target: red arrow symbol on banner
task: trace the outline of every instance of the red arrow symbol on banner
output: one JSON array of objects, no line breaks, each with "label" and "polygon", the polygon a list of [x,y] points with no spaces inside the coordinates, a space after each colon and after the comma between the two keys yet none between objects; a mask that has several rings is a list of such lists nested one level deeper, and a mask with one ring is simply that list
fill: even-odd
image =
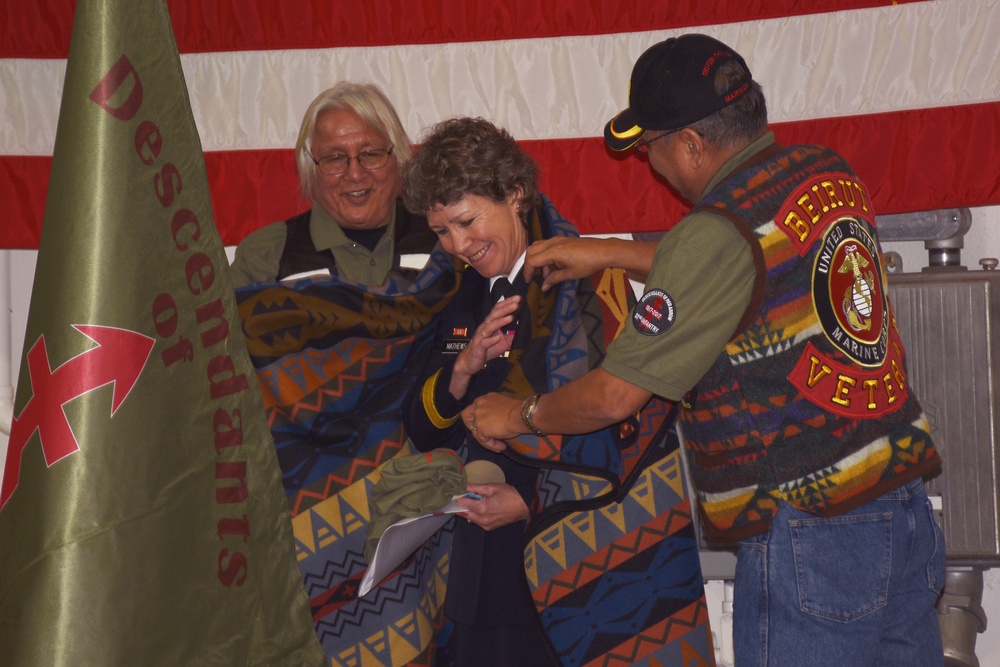
[{"label": "red arrow symbol on banner", "polygon": [[23,450],[31,436],[38,430],[45,461],[48,467],[81,449],[71,429],[63,408],[65,404],[97,388],[110,383],[114,385],[111,416],[117,411],[137,381],[149,357],[155,341],[148,336],[120,328],[86,325],[72,325],[98,345],[78,355],[52,371],[50,366],[44,336],[40,337],[27,354],[28,368],[33,394],[19,414],[13,418],[0,497],[1,510],[18,485]]}]

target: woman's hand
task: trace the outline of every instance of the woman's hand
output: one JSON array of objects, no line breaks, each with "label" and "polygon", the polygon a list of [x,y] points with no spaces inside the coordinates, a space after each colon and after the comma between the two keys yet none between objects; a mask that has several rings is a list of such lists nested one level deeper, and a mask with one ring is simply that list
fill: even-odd
[{"label": "woman's hand", "polygon": [[510,350],[513,339],[513,332],[505,334],[505,329],[514,322],[515,314],[521,303],[521,296],[512,296],[498,302],[474,332],[465,349],[460,352],[455,361],[449,391],[457,399],[464,397],[472,377],[481,370],[487,362],[500,356]]},{"label": "woman's hand", "polygon": [[481,501],[463,497],[456,500],[457,504],[470,510],[460,516],[486,530],[490,531],[515,522],[528,519],[529,510],[520,494],[510,484],[469,484],[466,489],[483,497]]}]

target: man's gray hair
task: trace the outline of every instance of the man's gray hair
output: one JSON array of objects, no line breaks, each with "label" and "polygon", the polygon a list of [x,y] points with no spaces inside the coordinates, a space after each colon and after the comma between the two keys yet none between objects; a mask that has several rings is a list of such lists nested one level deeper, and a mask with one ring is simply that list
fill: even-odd
[{"label": "man's gray hair", "polygon": [[[700,134],[713,146],[723,149],[737,149],[747,144],[766,130],[768,125],[766,103],[762,88],[754,79],[749,82],[750,89],[738,101],[688,126]],[[721,94],[730,89],[733,81],[743,76],[746,70],[737,62],[733,61],[724,64],[717,70],[715,78],[715,88]]]},{"label": "man's gray hair", "polygon": [[307,151],[311,151],[311,139],[318,115],[332,109],[351,109],[382,136],[389,145],[395,146],[393,152],[398,162],[391,167],[397,169],[411,157],[413,149],[412,143],[401,123],[394,107],[379,87],[373,84],[360,84],[342,81],[316,97],[305,112],[295,147],[295,154],[302,195],[306,201],[314,200],[318,179],[315,163]]}]

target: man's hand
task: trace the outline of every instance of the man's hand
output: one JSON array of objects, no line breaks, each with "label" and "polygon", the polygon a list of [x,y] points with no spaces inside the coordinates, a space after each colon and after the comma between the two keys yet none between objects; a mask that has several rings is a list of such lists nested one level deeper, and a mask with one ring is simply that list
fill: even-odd
[{"label": "man's hand", "polygon": [[559,282],[588,277],[602,269],[615,268],[625,269],[633,280],[646,281],[657,246],[656,242],[627,240],[616,238],[553,237],[533,243],[527,248],[524,269],[525,278],[530,279],[535,269],[541,268],[543,272],[542,290],[547,290]]},{"label": "man's hand", "polygon": [[540,267],[543,272],[543,292],[559,282],[587,277],[608,266],[607,261],[607,250],[602,239],[570,237],[555,237],[538,241],[527,247],[524,265],[524,277],[529,281],[535,269]]},{"label": "man's hand", "polygon": [[503,451],[506,447],[504,440],[527,432],[520,419],[521,400],[496,393],[490,393],[477,399],[462,412],[462,419],[471,434],[480,444],[494,452]]}]

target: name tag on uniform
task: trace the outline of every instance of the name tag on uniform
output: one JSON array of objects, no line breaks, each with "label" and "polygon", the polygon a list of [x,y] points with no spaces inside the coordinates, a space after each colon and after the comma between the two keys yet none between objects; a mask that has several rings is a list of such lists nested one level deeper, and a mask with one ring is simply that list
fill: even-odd
[{"label": "name tag on uniform", "polygon": [[450,337],[445,338],[444,351],[445,354],[458,354],[468,346],[469,339],[467,326],[460,328],[453,328]]}]

